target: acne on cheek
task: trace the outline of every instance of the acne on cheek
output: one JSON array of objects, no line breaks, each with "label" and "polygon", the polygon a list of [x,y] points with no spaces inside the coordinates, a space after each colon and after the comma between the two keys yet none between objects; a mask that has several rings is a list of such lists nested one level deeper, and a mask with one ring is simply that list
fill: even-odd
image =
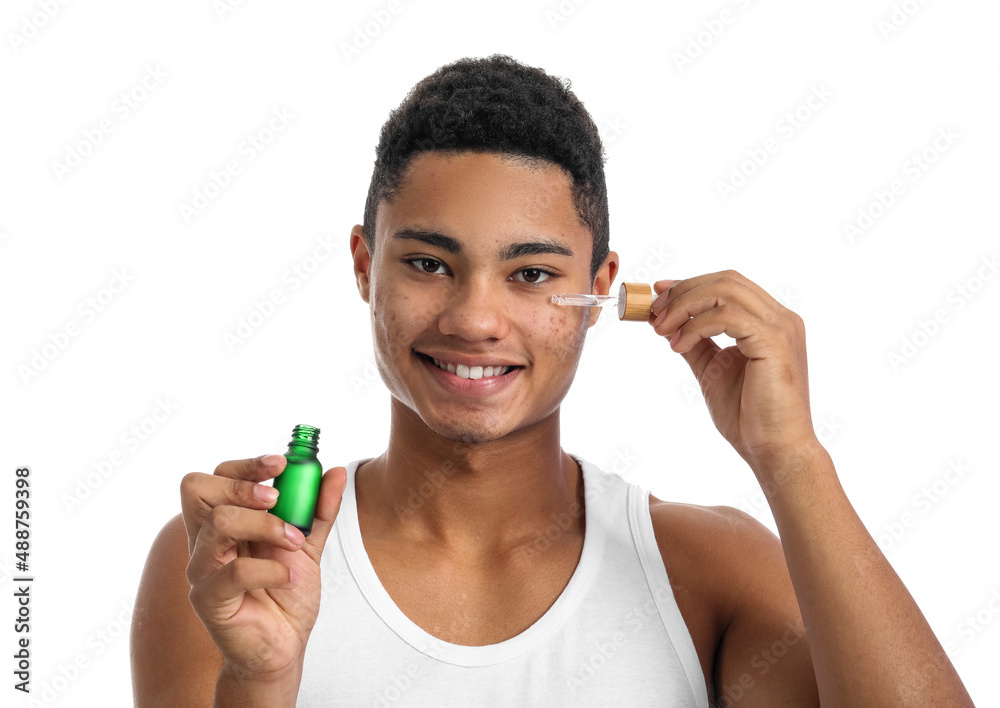
[{"label": "acne on cheek", "polygon": [[[583,336],[586,330],[584,320],[587,315],[583,308],[559,308],[559,312],[549,313],[547,317],[541,317],[537,318],[534,329],[544,343],[544,350],[547,355],[559,358],[564,358],[580,348]],[[564,311],[581,309],[580,313]]]}]

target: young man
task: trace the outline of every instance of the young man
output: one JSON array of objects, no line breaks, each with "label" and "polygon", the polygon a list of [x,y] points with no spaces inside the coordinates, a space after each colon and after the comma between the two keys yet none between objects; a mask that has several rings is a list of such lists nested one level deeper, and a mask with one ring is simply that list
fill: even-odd
[{"label": "young man", "polygon": [[[281,455],[221,463],[212,475],[193,472],[182,479],[182,513],[168,523],[153,545],[137,599],[132,638],[133,676],[137,706],[516,705],[829,706],[972,705],[964,687],[918,608],[851,507],[810,421],[804,324],[754,283],[732,271],[658,283],[650,324],[693,368],[719,431],[747,462],[766,494],[784,543],[737,509],[666,503],[560,447],[559,414],[596,312],[552,305],[554,292],[610,292],[619,259],[608,247],[608,217],[601,144],[594,124],[576,97],[558,80],[506,57],[457,61],[418,83],[383,127],[364,220],[350,235],[360,296],[370,305],[377,366],[392,395],[390,444],[382,456],[331,469],[324,476],[313,531],[308,538],[265,511],[274,503],[264,482],[283,471]],[[723,332],[738,342],[722,351],[710,338]]]}]

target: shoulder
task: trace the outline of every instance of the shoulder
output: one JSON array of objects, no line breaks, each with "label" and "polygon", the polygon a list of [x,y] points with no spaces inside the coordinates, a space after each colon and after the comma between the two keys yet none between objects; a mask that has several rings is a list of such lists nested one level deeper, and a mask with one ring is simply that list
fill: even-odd
[{"label": "shoulder", "polygon": [[[784,555],[779,538],[759,521],[743,511],[727,506],[709,506],[663,501],[650,494],[650,515],[661,555],[675,556],[679,554],[681,559],[697,562],[703,573],[707,571],[712,576],[717,569],[719,574],[732,580],[757,568],[761,560],[779,561],[784,569]],[[705,565],[710,559],[715,563]]]},{"label": "shoulder", "polygon": [[[706,676],[714,679],[716,689],[748,680],[756,686],[753,699],[743,702],[750,706],[772,691],[795,686],[810,706],[815,686],[812,665],[797,599],[789,575],[781,542],[775,534],[749,514],[728,506],[702,506],[661,501],[650,495],[650,512],[656,540],[679,606],[695,642]],[[771,663],[778,654],[789,657],[776,666]]]},{"label": "shoulder", "polygon": [[714,652],[724,633],[741,607],[754,602],[753,595],[767,593],[775,574],[786,571],[780,540],[766,527],[747,513],[728,506],[705,506],[661,500],[650,494],[650,514],[656,542],[678,604],[693,636],[701,634],[702,650]]},{"label": "shoulder", "polygon": [[745,512],[726,506],[707,506],[663,501],[650,494],[650,513],[656,541],[669,573],[671,564],[681,576],[691,577],[698,590],[713,597],[726,611],[735,611],[740,593],[751,589],[745,585],[760,577],[761,563],[772,569],[785,570],[784,555],[780,541],[767,527]]}]

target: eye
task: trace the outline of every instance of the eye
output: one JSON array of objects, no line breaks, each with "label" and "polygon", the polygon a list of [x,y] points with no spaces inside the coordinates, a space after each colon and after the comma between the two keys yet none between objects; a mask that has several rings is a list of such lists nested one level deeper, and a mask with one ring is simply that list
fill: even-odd
[{"label": "eye", "polygon": [[538,268],[528,268],[517,271],[517,275],[523,275],[524,279],[518,282],[524,282],[528,284],[539,285],[556,276],[548,271]]},{"label": "eye", "polygon": [[431,274],[438,274],[437,271],[441,268],[447,268],[442,262],[432,258],[423,257],[419,258],[404,259],[404,262],[409,264],[421,272]]}]

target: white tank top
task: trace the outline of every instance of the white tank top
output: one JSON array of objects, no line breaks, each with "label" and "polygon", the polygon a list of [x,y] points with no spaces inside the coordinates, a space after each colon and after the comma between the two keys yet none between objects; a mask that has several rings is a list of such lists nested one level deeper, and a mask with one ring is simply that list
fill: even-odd
[{"label": "white tank top", "polygon": [[581,558],[567,585],[549,610],[523,633],[499,643],[485,646],[461,646],[436,639],[405,616],[383,588],[362,544],[353,479],[360,460],[347,465],[347,481],[341,509],[321,558],[322,596],[319,614],[307,646],[296,708],[339,706],[418,706],[438,708],[449,706],[688,706],[708,708],[706,685],[695,647],[674,598],[652,528],[647,491],[574,456],[583,471],[585,499],[585,533]]}]

